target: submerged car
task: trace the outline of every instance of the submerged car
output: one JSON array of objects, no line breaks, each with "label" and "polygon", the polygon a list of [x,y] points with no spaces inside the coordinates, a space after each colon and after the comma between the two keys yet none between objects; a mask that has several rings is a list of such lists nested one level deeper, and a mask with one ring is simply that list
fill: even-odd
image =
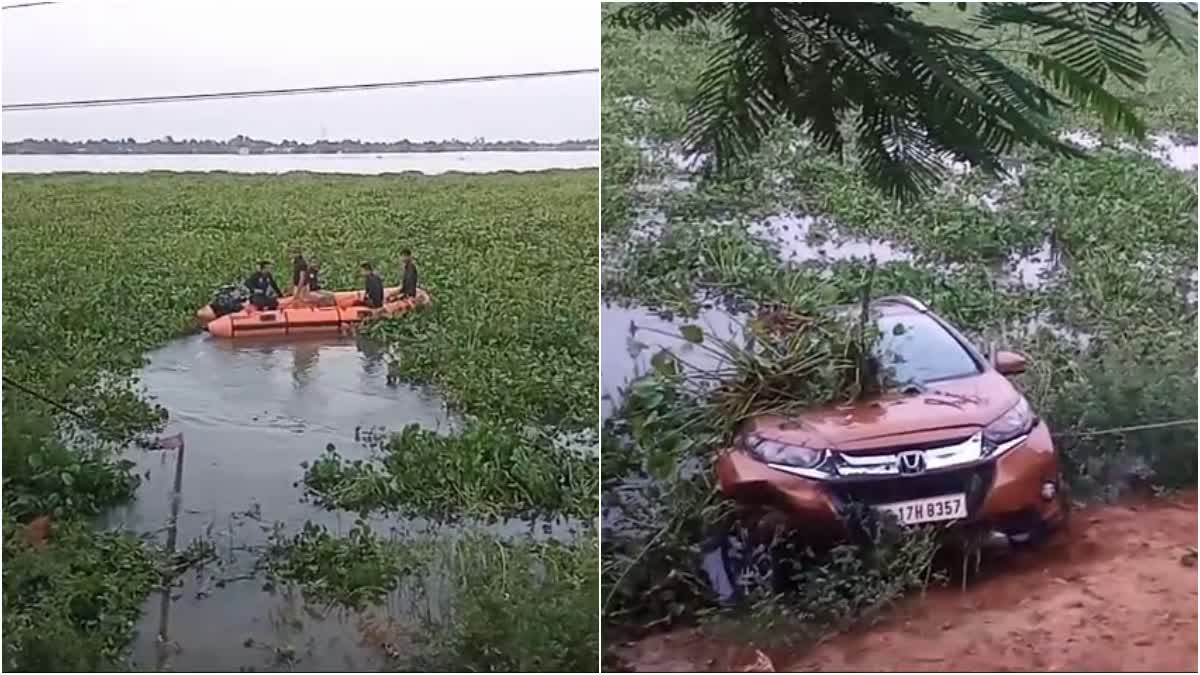
[{"label": "submerged car", "polygon": [[847,535],[847,518],[853,504],[891,513],[903,525],[939,523],[978,526],[995,542],[1010,543],[1038,542],[1065,522],[1069,503],[1062,487],[1057,453],[1047,426],[1007,377],[1025,371],[1026,358],[1013,352],[997,351],[992,359],[985,358],[961,333],[919,301],[902,295],[876,299],[871,309],[882,335],[877,357],[901,385],[881,395],[850,404],[821,406],[788,416],[764,415],[746,421],[732,446],[722,451],[715,466],[722,495],[752,509],[763,507],[801,533],[838,538]]}]

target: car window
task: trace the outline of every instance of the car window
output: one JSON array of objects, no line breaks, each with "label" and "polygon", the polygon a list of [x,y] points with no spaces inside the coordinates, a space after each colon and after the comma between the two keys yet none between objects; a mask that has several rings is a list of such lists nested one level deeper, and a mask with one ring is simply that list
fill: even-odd
[{"label": "car window", "polygon": [[885,368],[891,368],[893,376],[899,384],[921,383],[967,376],[982,372],[975,360],[953,336],[935,320],[924,314],[907,314],[883,315],[876,320],[882,335],[875,355]]}]

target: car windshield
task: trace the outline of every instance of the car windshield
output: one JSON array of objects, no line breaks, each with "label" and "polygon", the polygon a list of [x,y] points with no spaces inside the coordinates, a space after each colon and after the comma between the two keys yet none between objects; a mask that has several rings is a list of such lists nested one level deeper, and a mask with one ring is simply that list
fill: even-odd
[{"label": "car windshield", "polygon": [[882,335],[875,354],[883,367],[891,369],[894,380],[901,385],[918,384],[967,376],[981,372],[979,364],[943,326],[927,315],[915,313],[883,315],[877,319],[877,325]]}]

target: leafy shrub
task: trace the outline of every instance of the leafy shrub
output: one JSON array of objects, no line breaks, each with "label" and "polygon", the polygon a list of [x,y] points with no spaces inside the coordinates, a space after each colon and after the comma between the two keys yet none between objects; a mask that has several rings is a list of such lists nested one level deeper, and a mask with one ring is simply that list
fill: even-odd
[{"label": "leafy shrub", "polygon": [[25,542],[14,519],[6,513],[4,521],[4,663],[7,670],[54,672],[91,672],[119,667],[145,598],[159,579],[155,556],[132,534],[117,532],[95,532],[82,523],[67,521],[57,523],[44,547]]},{"label": "leafy shrub", "polygon": [[1062,457],[1066,479],[1081,497],[1115,498],[1133,486],[1154,486],[1178,488],[1197,484],[1196,426],[1188,424],[1111,433],[1107,430],[1194,419],[1197,401],[1195,333],[1166,326],[1125,332],[1120,338],[1103,342],[1083,351],[1069,348],[1049,336],[1042,336],[1024,384],[1037,410],[1048,419]]}]

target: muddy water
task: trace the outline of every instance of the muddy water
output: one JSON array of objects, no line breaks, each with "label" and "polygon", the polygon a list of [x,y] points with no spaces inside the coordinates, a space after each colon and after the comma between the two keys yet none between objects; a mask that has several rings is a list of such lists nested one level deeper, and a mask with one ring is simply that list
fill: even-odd
[{"label": "muddy water", "polygon": [[[368,343],[351,340],[232,342],[201,335],[180,340],[152,354],[140,377],[149,395],[171,412],[166,436],[181,432],[185,442],[177,550],[200,538],[214,543],[220,561],[186,573],[172,590],[168,611],[168,649],[160,649],[156,639],[163,622],[160,593],[147,599],[133,652],[137,667],[190,671],[378,669],[380,649],[363,644],[363,622],[422,615],[441,603],[442,585],[435,573],[407,584],[388,598],[387,606],[360,613],[338,612],[305,603],[297,588],[271,587],[255,567],[275,526],[292,535],[309,519],[343,535],[354,525],[354,514],[326,511],[302,500],[302,461],[315,459],[328,444],[348,458],[367,458],[373,451],[362,432],[381,427],[396,430],[408,424],[449,432],[460,425],[434,392],[406,386],[388,386],[385,354]],[[107,514],[107,525],[127,527],[165,543],[178,451],[139,452],[134,458],[144,481],[134,502]],[[543,527],[516,520],[489,526],[470,522],[451,529],[423,521],[379,516],[368,521],[378,535],[398,539],[450,538],[468,527],[503,536],[546,535]],[[557,524],[548,536],[562,534]]]}]

